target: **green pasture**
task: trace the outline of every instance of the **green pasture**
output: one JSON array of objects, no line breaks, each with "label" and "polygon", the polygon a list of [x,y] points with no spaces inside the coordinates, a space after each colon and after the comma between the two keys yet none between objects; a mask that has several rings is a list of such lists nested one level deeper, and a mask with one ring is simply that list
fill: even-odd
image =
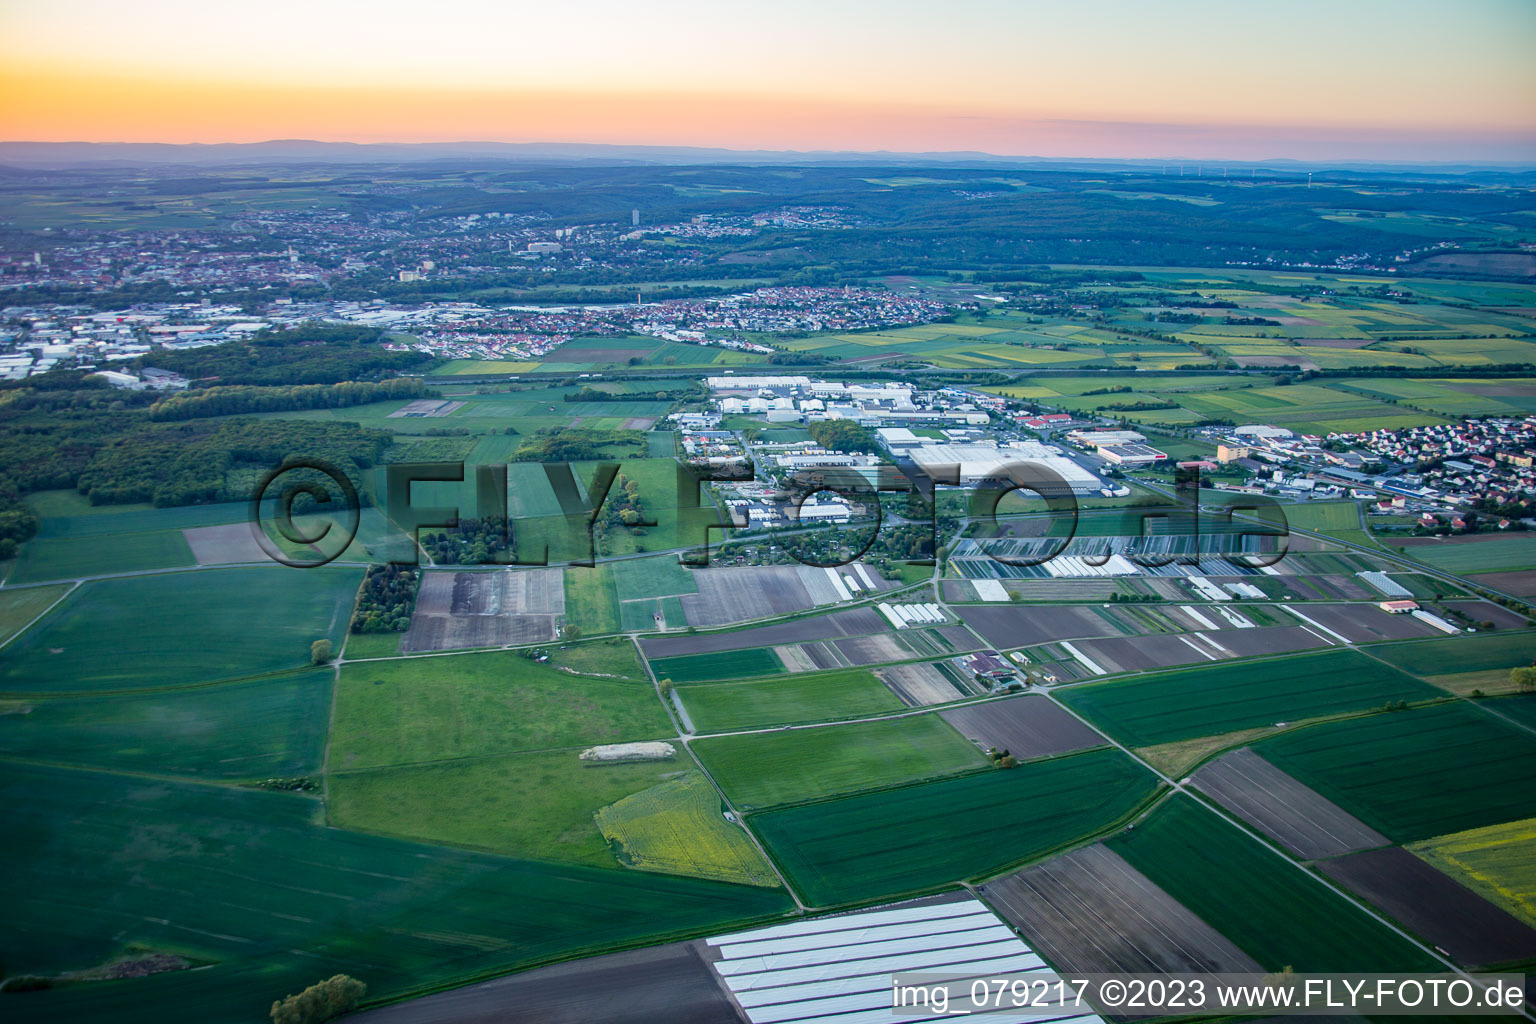
[{"label": "green pasture", "polygon": [[676,691],[696,728],[703,732],[722,732],[773,725],[835,720],[902,710],[904,704],[867,669],[855,669],[781,676],[763,680],[677,687]]},{"label": "green pasture", "polygon": [[1448,572],[1462,574],[1536,568],[1536,532],[1527,532],[1485,540],[1450,540],[1406,547],[1409,557]]},{"label": "green pasture", "polygon": [[1371,651],[1372,655],[1413,674],[1423,677],[1434,677],[1448,674],[1507,669],[1529,664],[1536,655],[1536,632],[1516,632],[1512,633],[1489,633],[1412,641],[1375,647]]},{"label": "green pasture", "polygon": [[651,687],[640,682],[575,675],[506,651],[349,664],[342,669],[336,697],[329,764],[332,772],[550,748],[650,739],[673,734],[673,728]]},{"label": "green pasture", "polygon": [[749,810],[811,801],[833,796],[946,776],[982,767],[987,761],[974,745],[936,714],[930,714],[844,725],[741,734],[695,740],[690,746],[736,807]]},{"label": "green pasture", "polygon": [[621,866],[592,818],[600,808],[658,784],[687,765],[683,760],[595,765],[579,760],[579,746],[410,766],[330,773],[327,782],[327,808],[330,821],[339,827],[473,848],[531,859],[617,869]]}]

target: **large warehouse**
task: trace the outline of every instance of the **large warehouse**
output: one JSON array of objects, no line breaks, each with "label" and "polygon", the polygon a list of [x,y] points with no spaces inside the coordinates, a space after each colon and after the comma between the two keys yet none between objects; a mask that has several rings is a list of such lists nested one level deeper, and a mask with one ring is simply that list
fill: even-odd
[{"label": "large warehouse", "polygon": [[1007,447],[978,444],[933,444],[910,449],[908,454],[924,471],[935,477],[940,477],[939,467],[960,466],[959,484],[974,484],[991,476],[1002,467],[1015,463],[1033,464],[1049,470],[1067,482],[1076,496],[1095,495],[1106,485],[1100,478],[1059,453],[1059,449],[1034,441],[1011,442]]}]

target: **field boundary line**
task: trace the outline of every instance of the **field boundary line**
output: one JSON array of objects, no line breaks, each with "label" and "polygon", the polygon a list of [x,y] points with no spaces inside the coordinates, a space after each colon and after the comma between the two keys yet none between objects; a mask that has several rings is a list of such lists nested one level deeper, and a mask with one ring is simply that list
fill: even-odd
[{"label": "field boundary line", "polygon": [[[72,581],[61,595],[35,616],[14,632],[11,636],[0,642],[0,650],[14,641],[42,619],[48,615],[62,602],[72,595],[81,585],[79,581]],[[6,590],[21,588],[14,588],[6,587]]]}]

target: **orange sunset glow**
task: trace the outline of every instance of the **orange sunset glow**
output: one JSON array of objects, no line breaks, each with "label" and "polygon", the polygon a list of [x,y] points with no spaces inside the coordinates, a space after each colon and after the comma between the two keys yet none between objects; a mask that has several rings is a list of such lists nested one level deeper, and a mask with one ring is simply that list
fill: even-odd
[{"label": "orange sunset glow", "polygon": [[1490,0],[1448,7],[1407,3],[1229,5],[1183,2],[1134,10],[1095,4],[784,4],[755,12],[682,2],[645,7],[604,3],[571,9],[456,1],[434,5],[276,3],[241,13],[175,1],[144,9],[84,0],[0,8],[0,138],[37,141],[244,142],[286,137],[361,142],[592,142],[805,150],[982,151],[1009,155],[1455,158],[1522,159],[1536,151],[1536,5]]}]

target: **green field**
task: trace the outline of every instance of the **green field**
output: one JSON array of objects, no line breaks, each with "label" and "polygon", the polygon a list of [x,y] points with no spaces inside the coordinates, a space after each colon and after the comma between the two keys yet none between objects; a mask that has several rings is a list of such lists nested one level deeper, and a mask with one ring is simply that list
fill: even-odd
[{"label": "green field", "polygon": [[1531,925],[1536,927],[1536,817],[1442,836],[1412,845],[1411,850],[1449,875]]},{"label": "green field", "polygon": [[81,771],[0,765],[0,799],[7,808],[7,842],[0,846],[0,898],[7,910],[0,948],[7,974],[50,974],[93,967],[134,947],[181,954],[212,966],[135,981],[72,986],[6,998],[6,1020],[60,1023],[109,1019],[124,1024],[164,1021],[170,1004],[182,1020],[265,1022],[271,1001],[341,971],[367,982],[370,998],[385,998],[611,945],[723,930],[791,909],[788,899],[774,890],[647,873],[548,865],[325,828],[315,798]]},{"label": "green field", "polygon": [[626,638],[610,638],[562,645],[547,651],[552,667],[584,675],[649,684],[649,680],[634,644]]},{"label": "green field", "polygon": [[651,659],[651,668],[658,679],[670,679],[677,683],[743,679],[784,673],[784,667],[772,650],[765,648],[751,648],[742,650]]},{"label": "green field", "polygon": [[1399,843],[1536,816],[1536,736],[1465,701],[1311,727],[1271,738],[1254,746],[1261,755]]},{"label": "green field", "polygon": [[594,816],[597,826],[623,864],[643,870],[692,876],[751,885],[778,886],[779,880],[740,825],[726,821],[719,794],[701,772],[689,771],[599,809]]},{"label": "green field", "polygon": [[346,665],[342,670],[336,698],[330,760],[332,772],[550,748],[650,739],[672,735],[674,729],[651,687],[642,683],[573,675],[509,652],[487,652],[438,657],[414,658]]},{"label": "green field", "polygon": [[1457,574],[1527,569],[1536,568],[1536,533],[1528,532],[1494,539],[1456,540],[1407,547],[1407,554],[1413,558],[1445,571]]},{"label": "green field", "polygon": [[327,810],[330,823],[346,828],[469,847],[531,859],[617,868],[621,865],[592,818],[600,808],[674,777],[687,762],[681,759],[596,766],[579,760],[580,747],[461,759],[439,763],[331,773],[327,781]]},{"label": "green field", "polygon": [[318,669],[253,681],[158,693],[29,701],[0,716],[0,756],[31,758],[57,763],[223,778],[253,779],[296,776],[319,770],[324,747],[332,686],[332,670]]},{"label": "green field", "polygon": [[1175,796],[1134,827],[1110,839],[1107,845],[1180,902],[1221,932],[1268,970],[1327,971],[1404,971],[1437,969],[1437,961],[1354,906],[1303,869],[1263,846],[1189,797]]},{"label": "green field", "polygon": [[965,776],[753,815],[748,819],[799,892],[813,905],[827,906],[937,888],[960,880],[986,876],[1112,826],[1142,804],[1157,788],[1154,777],[1116,749],[1103,749]]},{"label": "green field", "polygon": [[736,807],[749,810],[810,801],[880,787],[916,782],[980,768],[988,763],[979,750],[936,714],[842,725],[745,734],[695,740],[690,747]]},{"label": "green field", "polygon": [[1361,522],[1358,505],[1354,501],[1344,502],[1308,502],[1284,506],[1284,512],[1288,524],[1295,528],[1317,532],[1359,531]]},{"label": "green field", "polygon": [[1134,747],[1150,746],[1381,705],[1390,700],[1422,700],[1444,696],[1442,692],[1355,650],[1339,649],[1313,654],[1299,654],[1258,662],[1211,666],[1060,689],[1060,699],[1106,731]]},{"label": "green field", "polygon": [[36,626],[0,651],[0,688],[16,692],[67,692],[123,690],[210,682],[300,667],[309,662],[311,641],[328,636],[338,647],[362,574],[360,569],[330,567],[308,570],[268,567],[193,571],[96,581],[83,584]]},{"label": "green field", "polygon": [[676,691],[699,732],[730,731],[772,725],[834,720],[901,710],[904,704],[868,670],[857,669],[783,676],[766,680],[678,687]]},{"label": "green field", "polygon": [[68,584],[52,585],[0,590],[0,644],[4,644],[45,611],[70,589]]},{"label": "green field", "polygon": [[665,554],[652,557],[616,561],[608,565],[618,601],[624,601],[697,593],[697,588],[691,573],[681,565],[675,555]]},{"label": "green field", "polygon": [[592,567],[572,567],[564,570],[565,618],[567,624],[576,626],[584,636],[616,632],[619,628],[619,609],[612,584],[609,565],[600,564]]},{"label": "green field", "polygon": [[1372,655],[1419,676],[1430,677],[1450,674],[1506,669],[1529,664],[1536,655],[1536,632],[1469,635],[1408,642],[1372,648]]}]

